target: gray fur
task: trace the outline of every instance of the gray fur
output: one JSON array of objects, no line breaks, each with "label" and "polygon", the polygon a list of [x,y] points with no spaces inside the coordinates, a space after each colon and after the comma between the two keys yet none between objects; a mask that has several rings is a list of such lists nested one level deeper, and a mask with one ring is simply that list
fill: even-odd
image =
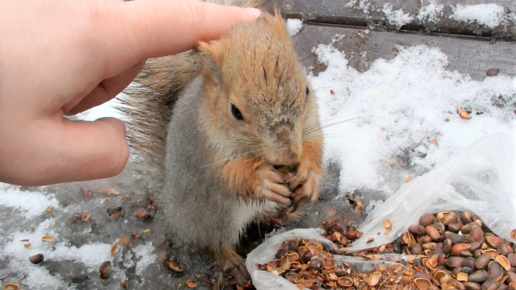
[{"label": "gray fur", "polygon": [[213,251],[225,248],[232,248],[237,243],[243,228],[255,218],[275,208],[272,202],[245,204],[240,197],[230,195],[229,184],[222,181],[216,165],[208,165],[206,160],[212,160],[206,134],[203,130],[198,117],[202,112],[203,91],[202,77],[198,77],[185,89],[185,93],[176,103],[168,130],[166,164],[165,186],[160,198],[164,214],[173,232],[185,243],[193,242],[196,246],[208,248]]}]

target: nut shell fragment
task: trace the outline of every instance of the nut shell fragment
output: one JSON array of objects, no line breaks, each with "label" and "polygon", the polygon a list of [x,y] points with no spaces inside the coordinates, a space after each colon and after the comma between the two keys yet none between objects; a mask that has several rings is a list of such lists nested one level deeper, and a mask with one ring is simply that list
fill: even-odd
[{"label": "nut shell fragment", "polygon": [[384,220],[383,223],[383,225],[385,229],[390,229],[392,228],[392,224],[390,220],[386,219],[388,220]]},{"label": "nut shell fragment", "polygon": [[196,288],[197,286],[197,284],[190,279],[185,282],[187,283],[185,283],[188,288]]},{"label": "nut shell fragment", "polygon": [[459,111],[459,116],[463,119],[470,119],[472,118],[468,112],[465,110],[463,109]]},{"label": "nut shell fragment", "polygon": [[20,285],[13,283],[6,283],[4,286],[4,290],[17,290],[21,289],[20,286]]},{"label": "nut shell fragment", "polygon": [[180,267],[179,264],[179,263],[172,261],[166,261],[165,263],[168,269],[169,269],[175,273],[177,274],[181,274],[185,272],[185,270]]},{"label": "nut shell fragment", "polygon": [[56,239],[52,236],[44,236],[42,239],[42,241],[47,242],[52,242]]},{"label": "nut shell fragment", "polygon": [[432,285],[432,283],[428,280],[424,278],[417,278],[413,280],[415,284],[419,290],[425,290],[429,289]]}]

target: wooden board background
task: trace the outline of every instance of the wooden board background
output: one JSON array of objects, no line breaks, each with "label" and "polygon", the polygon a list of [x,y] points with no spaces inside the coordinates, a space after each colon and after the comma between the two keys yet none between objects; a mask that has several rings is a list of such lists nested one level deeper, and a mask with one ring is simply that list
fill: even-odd
[{"label": "wooden board background", "polygon": [[[450,63],[449,68],[465,74],[470,74],[473,79],[482,80],[486,75],[486,71],[491,68],[498,68],[503,73],[512,76],[516,76],[516,31],[514,23],[510,22],[493,29],[489,29],[474,23],[461,23],[449,19],[450,10],[435,24],[416,23],[408,24],[399,30],[381,22],[386,20],[383,12],[373,11],[367,16],[360,10],[354,9],[347,6],[350,1],[334,0],[274,0],[275,5],[280,8],[285,17],[302,19],[306,23],[300,33],[293,37],[297,51],[304,65],[314,67],[315,74],[325,68],[316,61],[311,49],[321,43],[326,44],[331,43],[331,39],[338,33],[346,36],[341,40],[333,45],[345,53],[351,66],[360,71],[366,70],[374,60],[379,58],[392,59],[395,55],[395,45],[402,45],[409,46],[423,44],[433,47],[437,47],[447,55]],[[427,5],[429,0],[423,0],[423,4],[418,0],[392,0],[393,9],[403,9],[405,13],[416,14],[422,5]],[[494,2],[507,8],[505,13],[509,14],[516,10],[516,1],[508,0],[496,0]],[[482,0],[465,0],[459,2],[464,5],[484,4],[493,2]],[[370,4],[381,8],[385,2],[380,0],[369,0]],[[459,1],[446,0],[437,2],[448,6],[456,5]],[[357,36],[364,29],[370,30],[365,38]],[[362,58],[363,53],[367,53],[367,58]]]}]

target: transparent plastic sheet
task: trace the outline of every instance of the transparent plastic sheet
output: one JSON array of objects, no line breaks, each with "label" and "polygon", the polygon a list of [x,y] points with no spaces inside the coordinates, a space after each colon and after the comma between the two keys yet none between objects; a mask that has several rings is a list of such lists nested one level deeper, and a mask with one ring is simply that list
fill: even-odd
[{"label": "transparent plastic sheet", "polygon": [[[478,140],[427,173],[405,184],[382,204],[377,205],[358,228],[364,234],[361,238],[353,242],[353,246],[346,250],[355,251],[377,247],[394,241],[406,231],[410,225],[417,224],[422,214],[453,210],[460,211],[466,210],[474,212],[495,234],[512,242],[511,231],[516,228],[516,190],[515,186],[516,177],[514,167],[516,166],[515,153],[516,145],[505,134],[497,133]],[[282,242],[288,240],[306,238],[335,247],[335,244],[321,236],[323,229],[297,229],[271,237],[247,256],[246,265],[253,279],[253,283],[258,290],[275,289],[287,289],[298,290],[297,285],[290,283],[286,279],[256,268],[256,263],[261,264],[275,260],[275,254]],[[364,265],[365,261],[350,257],[334,255],[337,262],[344,260],[353,265]],[[392,224],[392,231],[387,235],[377,235],[378,232],[386,233],[382,222],[388,218]],[[373,263],[383,263],[390,259],[385,259]],[[374,238],[374,242],[366,243],[370,238]]]}]

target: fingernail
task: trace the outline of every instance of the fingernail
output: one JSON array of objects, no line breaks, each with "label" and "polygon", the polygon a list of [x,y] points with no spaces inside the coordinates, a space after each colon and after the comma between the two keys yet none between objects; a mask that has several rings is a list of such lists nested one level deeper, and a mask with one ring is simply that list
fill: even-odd
[{"label": "fingernail", "polygon": [[246,11],[255,18],[257,18],[261,15],[262,11],[258,9],[254,8],[245,8]]}]

